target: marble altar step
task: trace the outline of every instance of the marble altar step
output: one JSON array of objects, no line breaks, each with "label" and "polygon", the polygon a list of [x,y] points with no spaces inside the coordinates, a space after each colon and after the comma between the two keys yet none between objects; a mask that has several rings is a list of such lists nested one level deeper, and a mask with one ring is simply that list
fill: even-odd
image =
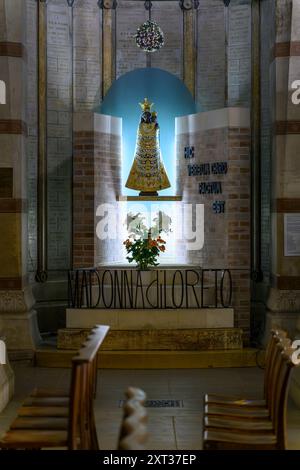
[{"label": "marble altar step", "polygon": [[[185,369],[218,368],[243,367],[256,367],[258,362],[263,362],[264,352],[254,348],[242,348],[244,349],[230,350],[190,351],[100,351],[98,358],[98,368],[107,369],[175,369],[180,368]],[[40,367],[57,367],[66,368],[71,367],[71,359],[74,355],[74,350],[37,349],[35,359],[36,365]]]},{"label": "marble altar step", "polygon": [[[138,350],[142,351],[157,350],[178,351],[216,350],[241,349],[243,345],[242,337],[243,333],[242,329],[236,328],[221,328],[201,329],[197,328],[181,329],[133,329],[123,330],[111,329],[109,332],[101,348],[102,351],[134,351]],[[67,328],[58,330],[57,349],[78,349],[85,340],[90,331],[90,328]]]},{"label": "marble altar step", "polygon": [[140,308],[134,309],[111,309],[95,308],[91,309],[85,308],[68,308],[66,311],[66,324],[67,328],[91,328],[96,324],[105,324],[110,326],[114,330],[125,330],[144,329],[148,330],[163,329],[201,329],[230,328],[234,327],[234,308],[188,308],[174,309],[170,308],[158,309],[144,309]]}]

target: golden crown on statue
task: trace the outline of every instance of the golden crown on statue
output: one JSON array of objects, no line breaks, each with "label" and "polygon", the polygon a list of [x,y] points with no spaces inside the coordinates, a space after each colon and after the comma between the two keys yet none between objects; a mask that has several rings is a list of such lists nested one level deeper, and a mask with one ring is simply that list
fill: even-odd
[{"label": "golden crown on statue", "polygon": [[143,112],[150,111],[154,103],[150,103],[148,100],[148,98],[144,98],[144,99],[143,103],[139,103],[143,111]]}]

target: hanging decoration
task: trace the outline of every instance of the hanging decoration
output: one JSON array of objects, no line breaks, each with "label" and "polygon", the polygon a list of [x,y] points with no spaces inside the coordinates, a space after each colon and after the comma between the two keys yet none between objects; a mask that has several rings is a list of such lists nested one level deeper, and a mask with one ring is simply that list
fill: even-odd
[{"label": "hanging decoration", "polygon": [[135,34],[135,38],[137,46],[143,50],[147,52],[154,52],[160,49],[164,44],[164,37],[163,32],[156,22],[149,20],[144,23],[137,29],[137,33]]}]

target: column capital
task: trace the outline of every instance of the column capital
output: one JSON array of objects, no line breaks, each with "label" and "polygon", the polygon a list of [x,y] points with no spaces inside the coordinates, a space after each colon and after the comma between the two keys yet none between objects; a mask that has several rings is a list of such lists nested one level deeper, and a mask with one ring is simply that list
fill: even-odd
[{"label": "column capital", "polygon": [[98,0],[97,5],[98,3],[99,8],[104,9],[116,9],[117,5],[117,0]]},{"label": "column capital", "polygon": [[180,8],[184,11],[186,11],[194,9],[198,9],[199,5],[199,0],[180,0],[179,2]]}]

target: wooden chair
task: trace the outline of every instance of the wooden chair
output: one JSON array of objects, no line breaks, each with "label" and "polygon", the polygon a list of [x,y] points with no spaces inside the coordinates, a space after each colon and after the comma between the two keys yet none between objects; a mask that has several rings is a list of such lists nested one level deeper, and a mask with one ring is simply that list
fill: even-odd
[{"label": "wooden chair", "polygon": [[[46,429],[50,424],[49,420],[45,419],[46,417],[61,418],[54,420],[51,424],[52,427],[59,426],[59,429],[66,429],[66,419],[69,414],[69,396],[58,396],[58,391],[44,390],[40,396],[30,397],[24,401],[23,405],[18,411],[18,418],[14,420],[11,426],[11,429]],[[107,326],[95,326],[92,330],[82,347],[82,350],[91,351],[90,344],[97,348],[97,352],[94,356],[91,365],[91,374],[90,378],[91,382],[90,386],[93,390],[93,395],[95,396],[97,372],[97,353],[107,334],[109,329]]]},{"label": "wooden chair", "polygon": [[218,404],[206,404],[204,407],[204,416],[223,416],[230,417],[234,419],[244,418],[259,419],[268,418],[270,415],[270,410],[272,409],[274,386],[278,372],[278,367],[280,354],[283,349],[291,346],[291,340],[287,338],[278,338],[278,342],[275,347],[275,351],[272,360],[272,370],[268,380],[268,387],[266,391],[266,396],[265,405],[256,407],[244,405],[245,406],[233,406]]},{"label": "wooden chair", "polygon": [[[80,449],[98,450],[98,443],[93,408],[93,403],[95,384],[95,365],[99,348],[109,329],[107,326],[97,326],[77,355],[72,360],[72,372],[68,407],[58,406],[24,406],[19,412],[19,416],[13,423],[1,442],[0,447],[6,449],[36,449],[54,447],[65,447],[71,450]],[[31,409],[31,415],[27,414],[27,409]]]},{"label": "wooden chair", "polygon": [[123,416],[118,445],[118,450],[145,450],[145,445],[148,435],[146,424],[147,420],[147,413],[144,405],[146,398],[145,393],[140,389],[129,387],[126,393],[127,399],[123,407]]},{"label": "wooden chair", "polygon": [[235,397],[213,394],[206,394],[204,397],[204,405],[218,405],[223,407],[227,406],[236,408],[245,407],[263,407],[267,406],[270,375],[272,375],[272,371],[274,364],[274,359],[276,344],[283,339],[287,337],[287,333],[283,330],[277,328],[272,330],[271,331],[270,338],[266,350],[265,362],[266,366],[265,368],[264,383],[264,395],[262,399],[251,399],[243,397]]},{"label": "wooden chair", "polygon": [[277,345],[274,353],[275,361],[272,377],[270,377],[269,392],[270,397],[267,402],[268,404],[263,408],[256,408],[252,407],[248,408],[233,408],[233,413],[230,408],[217,405],[208,407],[207,404],[204,409],[204,428],[211,428],[247,431],[254,431],[273,432],[274,428],[273,417],[276,412],[274,408],[275,407],[276,397],[275,393],[277,389],[277,382],[280,371],[280,367],[283,367],[283,363],[281,359],[281,353],[286,349],[290,347],[291,343],[290,339],[284,338]]},{"label": "wooden chair", "polygon": [[[69,394],[69,389],[52,389],[52,390],[41,388],[35,388],[31,393],[29,397],[24,401],[23,406],[68,406]],[[97,359],[94,362],[94,393],[96,398],[97,382]],[[86,340],[82,346],[83,346],[90,340],[92,335],[97,332],[97,328],[101,328],[101,326],[95,326],[91,331]],[[102,328],[103,340],[105,339],[107,332],[106,334]]]},{"label": "wooden chair", "polygon": [[[276,382],[273,382],[273,397],[271,403],[270,418],[264,422],[264,420],[258,421],[260,427],[255,428],[249,419],[240,418],[244,423],[244,427],[232,429],[230,421],[225,427],[219,426],[220,422],[220,416],[218,422],[205,428],[203,443],[205,450],[232,449],[252,449],[271,450],[287,448],[286,437],[286,416],[288,389],[289,381],[292,369],[296,365],[293,361],[294,348],[285,348],[282,344],[278,344],[277,349],[283,349],[280,354],[275,367],[276,371]],[[268,427],[265,423],[270,423]]]}]

